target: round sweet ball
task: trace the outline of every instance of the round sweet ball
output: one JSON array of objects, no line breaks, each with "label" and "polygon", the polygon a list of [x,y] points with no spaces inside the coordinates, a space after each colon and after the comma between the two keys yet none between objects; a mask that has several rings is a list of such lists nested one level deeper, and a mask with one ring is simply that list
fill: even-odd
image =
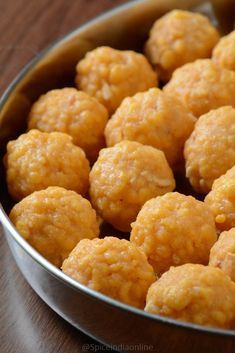
[{"label": "round sweet ball", "polygon": [[107,108],[110,113],[114,112],[124,98],[128,96],[131,96],[140,91],[144,91],[157,85],[157,77],[144,55],[131,51],[122,51],[107,47],[99,47],[87,53],[84,59],[78,62],[76,69],[77,73],[76,80],[77,86],[82,90],[95,97]]},{"label": "round sweet ball", "polygon": [[181,10],[173,10],[162,17],[155,22],[150,32],[150,37],[146,44],[145,49],[146,54],[150,61],[156,69],[160,78],[164,81],[169,80],[174,70],[186,63],[195,61],[197,59],[211,57],[212,50],[218,41],[220,36],[217,30],[212,24],[207,17],[200,14]]},{"label": "round sweet ball", "polygon": [[205,199],[206,204],[209,206],[214,215],[217,228],[220,230],[228,230],[231,228],[235,227],[235,197],[234,199],[235,191],[235,166],[230,169],[223,175],[214,181],[212,186],[212,190],[208,194]]},{"label": "round sweet ball", "polygon": [[222,175],[235,164],[235,109],[229,106],[226,106],[212,111],[200,117],[196,124],[193,132],[185,144],[184,150],[184,154],[186,162],[186,175],[194,189],[200,193],[207,193],[211,190],[213,182]]},{"label": "round sweet ball", "polygon": [[218,240],[213,246],[210,253],[209,265],[214,267],[218,267],[224,272],[234,281],[235,281],[235,228],[233,228],[228,231],[225,231],[221,233],[219,238]]},{"label": "round sweet ball", "polygon": [[209,208],[202,202],[197,200],[191,196],[186,196],[177,192],[173,192],[152,199],[145,203],[138,215],[136,221],[132,224],[132,228],[130,240],[146,254],[149,262],[153,267],[156,273],[160,275],[166,271],[172,266],[177,266],[188,262],[206,264],[208,263],[210,250],[217,239],[215,224],[213,216]]},{"label": "round sweet ball", "polygon": [[35,130],[31,130],[27,133],[22,135],[15,140],[11,141],[7,144],[7,152],[4,159],[6,170],[6,176],[9,193],[15,200],[19,200],[35,191],[47,188],[49,186],[60,186],[77,192],[84,195],[87,192],[89,184],[89,173],[90,169],[89,164],[82,149],[72,143],[72,137],[64,133],[56,132],[46,133]]},{"label": "round sweet ball", "polygon": [[192,63],[187,64],[176,70],[168,84],[164,87],[164,91],[178,97],[193,114],[198,117],[214,109],[227,105],[235,106],[235,97],[234,93],[235,89],[235,72],[220,67],[211,60],[207,59],[202,60],[198,60]]},{"label": "round sweet ball", "polygon": [[224,272],[217,268],[195,264],[185,264],[178,267],[172,267],[157,281],[150,287],[147,295],[145,311],[155,314],[158,314],[175,319],[202,325],[222,328],[227,329],[234,327],[235,313],[235,284]]},{"label": "round sweet ball", "polygon": [[50,91],[40,97],[32,106],[29,116],[28,125],[29,129],[37,129],[41,131],[48,132],[58,131],[66,133],[72,136],[74,144],[82,148],[85,152],[87,157],[92,161],[96,160],[99,150],[105,146],[104,135],[104,129],[108,119],[108,113],[105,107],[94,98],[83,92],[79,91],[74,88],[64,88]]},{"label": "round sweet ball", "polygon": [[235,31],[232,32],[226,36],[222,37],[218,43],[215,47],[213,51],[213,55],[212,57],[213,61],[222,67],[231,70],[235,71]]},{"label": "round sweet ball", "polygon": [[90,195],[92,204],[102,218],[116,228],[122,231],[130,231],[130,225],[135,219],[140,209],[143,205],[149,199],[173,190],[175,187],[175,182],[173,174],[167,162],[163,152],[150,146],[145,146],[137,142],[131,141],[123,141],[112,147],[101,150],[99,156],[90,173]]},{"label": "round sweet ball", "polygon": [[90,202],[75,192],[59,187],[49,187],[49,188],[35,192],[25,198],[14,206],[10,214],[10,218],[13,223],[19,232],[38,252],[55,265],[60,267],[63,261],[82,238],[87,238],[92,239],[99,236],[99,226],[96,217],[96,213],[92,208]]},{"label": "round sweet ball", "polygon": [[163,151],[170,165],[174,165],[183,159],[183,147],[186,140],[193,130],[195,119],[192,115],[177,98],[169,96],[157,88],[153,88],[145,92],[138,93],[132,97],[125,98],[106,126],[105,130],[106,144],[111,147],[122,140],[130,140],[137,141],[146,145],[150,145]]},{"label": "round sweet ball", "polygon": [[149,287],[156,279],[154,272],[152,268],[147,261],[145,254],[127,240],[121,240],[115,237],[106,237],[103,239],[95,239],[91,240],[85,239],[80,241],[68,257],[63,263],[62,267],[62,271],[72,278],[94,290],[98,291],[106,295],[130,305],[140,308],[144,308],[147,292]]}]

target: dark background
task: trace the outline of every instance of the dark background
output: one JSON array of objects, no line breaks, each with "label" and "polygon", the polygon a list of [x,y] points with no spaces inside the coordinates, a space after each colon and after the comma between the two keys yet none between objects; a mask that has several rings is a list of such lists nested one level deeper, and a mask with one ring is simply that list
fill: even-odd
[{"label": "dark background", "polygon": [[[68,324],[50,309],[33,291],[25,281],[15,264],[0,228],[0,353],[61,353],[100,352],[111,352],[90,339]],[[0,96],[11,81],[29,60],[54,40],[72,30],[86,21],[105,11],[122,3],[126,4],[127,0],[7,0],[0,0]]]}]

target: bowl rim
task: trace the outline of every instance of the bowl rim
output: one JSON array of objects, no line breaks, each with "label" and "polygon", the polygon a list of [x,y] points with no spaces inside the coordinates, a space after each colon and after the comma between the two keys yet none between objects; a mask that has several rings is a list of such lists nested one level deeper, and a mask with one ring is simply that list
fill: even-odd
[{"label": "bowl rim", "polygon": [[[48,272],[56,278],[68,286],[76,290],[83,292],[94,299],[103,301],[106,304],[133,314],[150,320],[155,321],[171,326],[176,326],[183,329],[192,330],[204,333],[208,333],[221,336],[235,337],[235,330],[229,330],[211,327],[203,326],[166,317],[159,315],[149,313],[121,302],[89,288],[86,286],[76,281],[64,273],[48,261],[29,244],[19,233],[10,220],[1,203],[0,204],[0,221],[3,227],[14,240],[28,255]],[[93,25],[108,18],[143,2],[143,0],[132,0],[127,3],[115,7],[95,17],[55,40],[38,53],[25,65],[7,87],[0,98],[0,111],[2,110],[11,94],[27,73],[37,65],[48,54],[58,46],[78,35]]]}]

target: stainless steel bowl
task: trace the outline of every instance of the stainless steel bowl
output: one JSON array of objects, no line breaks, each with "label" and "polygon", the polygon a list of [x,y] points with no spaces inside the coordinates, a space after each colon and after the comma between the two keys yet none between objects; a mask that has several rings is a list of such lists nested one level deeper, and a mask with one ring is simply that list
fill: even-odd
[{"label": "stainless steel bowl", "polygon": [[[151,351],[159,353],[163,352],[218,353],[232,353],[235,349],[235,331],[230,331],[203,327],[149,314],[111,299],[76,282],[64,274],[41,256],[20,236],[9,220],[7,213],[12,204],[11,197],[7,194],[3,169],[1,169],[0,177],[2,206],[0,212],[0,218],[9,245],[16,262],[27,281],[41,298],[55,311],[74,326],[93,338],[107,345],[111,345],[121,351],[131,350],[141,352]],[[0,102],[0,145],[1,157],[5,151],[6,142],[23,132],[26,126],[26,118],[32,103],[43,93],[52,88],[73,85],[75,66],[76,62],[89,50],[101,45],[108,45],[122,49],[128,49],[141,50],[148,31],[154,20],[166,12],[174,8],[195,9],[207,13],[225,32],[232,29],[235,17],[235,0],[215,0],[211,1],[189,0],[147,0],[145,1],[133,1],[101,16],[76,30],[60,40],[37,56],[19,75],[4,94]]]}]

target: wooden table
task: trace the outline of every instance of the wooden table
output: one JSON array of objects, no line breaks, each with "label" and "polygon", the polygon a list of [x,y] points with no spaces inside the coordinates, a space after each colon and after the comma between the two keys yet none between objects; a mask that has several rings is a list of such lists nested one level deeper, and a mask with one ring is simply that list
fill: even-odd
[{"label": "wooden table", "polygon": [[[111,351],[106,349],[68,324],[56,314],[37,296],[26,282],[19,271],[12,257],[5,239],[0,228],[0,353],[61,353],[98,352]],[[82,23],[102,12],[127,1],[123,0],[33,0],[0,0],[0,95],[15,76],[27,62],[52,41],[78,26]]]}]

